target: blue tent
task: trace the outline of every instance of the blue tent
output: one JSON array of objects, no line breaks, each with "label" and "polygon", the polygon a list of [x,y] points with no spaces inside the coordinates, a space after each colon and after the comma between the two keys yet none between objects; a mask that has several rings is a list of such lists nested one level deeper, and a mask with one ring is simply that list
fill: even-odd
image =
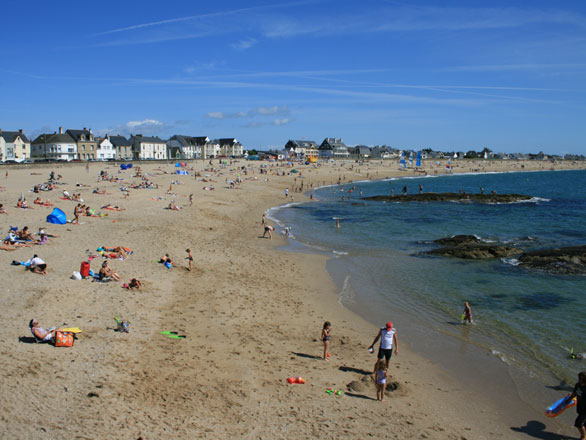
[{"label": "blue tent", "polygon": [[125,170],[129,167],[125,164],[120,164],[120,168],[123,170]]},{"label": "blue tent", "polygon": [[175,166],[176,167],[181,167],[181,164],[180,163],[176,163]]},{"label": "blue tent", "polygon": [[132,163],[129,163],[126,165],[128,169],[132,168],[133,167]]},{"label": "blue tent", "polygon": [[52,212],[47,216],[46,221],[50,223],[57,224],[66,224],[67,220],[66,218],[66,214],[61,210],[57,208],[54,208]]}]

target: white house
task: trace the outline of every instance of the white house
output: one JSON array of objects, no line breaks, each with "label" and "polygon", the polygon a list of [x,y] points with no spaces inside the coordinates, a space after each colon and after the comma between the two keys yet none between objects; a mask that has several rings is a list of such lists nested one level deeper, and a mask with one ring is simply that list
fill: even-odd
[{"label": "white house", "polygon": [[220,147],[220,155],[228,157],[243,157],[243,146],[234,138],[223,138],[218,140]]},{"label": "white house", "polygon": [[59,132],[51,134],[41,134],[31,143],[31,158],[36,159],[53,159],[70,161],[77,158],[77,142],[68,134],[63,132],[63,128],[59,126]]},{"label": "white house", "polygon": [[97,138],[97,160],[108,160],[116,158],[116,150],[110,139],[110,135],[106,135],[106,138]]},{"label": "white house", "polygon": [[20,162],[26,159],[29,159],[31,154],[31,146],[30,142],[22,130],[16,131],[4,131],[0,128],[0,161],[13,160]]},{"label": "white house", "polygon": [[167,142],[157,137],[146,137],[148,136],[138,135],[131,135],[130,139],[133,149],[133,154],[135,159],[146,160],[150,159],[165,160],[167,159]]},{"label": "white house", "polygon": [[220,145],[219,140],[211,140],[205,145],[205,149],[203,153],[203,157],[206,159],[210,158],[214,158],[220,156]]}]

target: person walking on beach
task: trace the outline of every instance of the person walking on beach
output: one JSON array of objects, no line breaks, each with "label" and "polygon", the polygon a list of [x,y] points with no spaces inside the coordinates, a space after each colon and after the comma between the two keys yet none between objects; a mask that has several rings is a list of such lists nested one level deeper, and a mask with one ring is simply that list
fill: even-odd
[{"label": "person walking on beach", "polygon": [[261,223],[264,227],[266,224],[266,213],[263,213],[262,216],[261,221]]},{"label": "person walking on beach", "polygon": [[383,359],[377,359],[375,364],[373,373],[375,381],[376,388],[377,394],[377,400],[384,401],[384,395],[387,379],[388,381],[388,366]]},{"label": "person walking on beach", "polygon": [[327,320],[323,325],[321,336],[321,340],[322,340],[324,346],[323,359],[325,361],[330,361],[326,358],[330,356],[330,354],[328,351],[329,346],[331,338],[331,323]]},{"label": "person walking on beach", "polygon": [[285,190],[285,198],[287,198],[289,194],[289,191],[287,187]]},{"label": "person walking on beach", "polygon": [[472,324],[472,313],[471,308],[468,301],[466,301],[465,304],[465,306],[462,317],[462,321],[464,324],[469,323],[467,324]]},{"label": "person walking on beach", "polygon": [[190,206],[193,206],[193,200],[194,194],[190,194],[189,198],[189,202]]},{"label": "person walking on beach", "polygon": [[580,440],[586,440],[586,375],[586,371],[583,371],[578,374],[578,380],[571,395],[568,397],[568,401],[576,396],[577,400],[577,406],[576,406],[578,415],[575,421],[574,425],[578,430],[580,434]]},{"label": "person walking on beach", "polygon": [[372,344],[369,346],[369,350],[372,351],[374,346],[379,339],[381,340],[377,357],[379,360],[384,358],[386,362],[386,366],[388,369],[389,362],[392,355],[394,344],[394,352],[396,356],[398,353],[398,344],[396,334],[396,330],[393,326],[393,322],[387,322],[386,326],[380,329]]},{"label": "person walking on beach", "polygon": [[188,248],[186,251],[188,255],[187,257],[188,261],[188,266],[189,264],[188,270],[190,271],[192,270],[193,256],[191,250]]}]

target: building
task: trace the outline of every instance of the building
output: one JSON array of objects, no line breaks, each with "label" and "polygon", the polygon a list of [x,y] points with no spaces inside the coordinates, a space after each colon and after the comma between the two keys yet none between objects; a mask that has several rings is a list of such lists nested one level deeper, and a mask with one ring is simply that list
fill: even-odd
[{"label": "building", "polygon": [[65,132],[68,134],[74,139],[77,145],[77,158],[83,160],[95,160],[97,157],[97,141],[94,136],[92,132],[91,127],[89,130],[84,127],[83,130],[69,129]]},{"label": "building", "polygon": [[371,151],[370,147],[363,145],[358,145],[353,148],[348,149],[350,155],[354,157],[362,159],[371,157]]},{"label": "building", "polygon": [[133,154],[132,145],[130,141],[123,136],[117,135],[115,136],[109,136],[109,139],[112,144],[114,148],[114,156],[116,160],[133,160]]},{"label": "building", "polygon": [[348,147],[343,143],[341,138],[325,138],[319,148],[319,157],[330,159],[347,159],[349,155]]},{"label": "building", "polygon": [[116,150],[110,139],[109,134],[104,138],[97,138],[97,152],[96,152],[98,160],[112,160],[116,158]]},{"label": "building", "polygon": [[220,156],[220,145],[219,140],[215,139],[214,140],[210,140],[206,145],[205,147],[205,151],[203,153],[203,157],[204,159],[213,158]]},{"label": "building", "polygon": [[31,145],[29,140],[24,133],[23,130],[15,131],[4,131],[0,128],[0,161],[14,160],[20,162],[30,158],[31,152]]},{"label": "building", "polygon": [[220,147],[220,155],[228,157],[242,157],[244,153],[242,145],[234,138],[223,138],[218,140]]},{"label": "building", "polygon": [[77,143],[68,133],[64,133],[62,127],[59,127],[59,132],[51,134],[40,134],[31,144],[31,159],[49,159],[70,161],[78,158],[77,153]]},{"label": "building", "polygon": [[131,135],[130,142],[132,144],[132,148],[134,159],[145,160],[167,160],[167,142],[157,137],[149,137],[138,134],[136,135]]},{"label": "building", "polygon": [[319,155],[319,150],[317,145],[314,141],[296,140],[289,140],[285,146],[285,149],[291,159],[291,157],[313,158],[317,159]]},{"label": "building", "polygon": [[205,151],[206,147],[209,142],[209,137],[195,137],[180,135],[174,135],[169,140],[167,144],[168,146],[168,154],[169,158],[198,159],[205,157]]}]

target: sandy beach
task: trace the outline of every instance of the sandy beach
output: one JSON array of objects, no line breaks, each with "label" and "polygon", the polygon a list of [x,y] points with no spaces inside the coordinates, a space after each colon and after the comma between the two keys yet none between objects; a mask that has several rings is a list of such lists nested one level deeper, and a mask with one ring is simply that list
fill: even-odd
[{"label": "sandy beach", "polygon": [[[514,395],[502,406],[489,396],[467,388],[452,374],[409,348],[409,335],[399,333],[399,353],[391,359],[390,372],[394,391],[388,391],[384,402],[377,401],[371,375],[376,357],[366,350],[379,329],[338,304],[338,290],[325,269],[327,256],[284,251],[287,240],[278,230],[271,240],[263,238],[262,214],[272,207],[291,202],[284,192],[286,188],[296,201],[309,201],[309,189],[334,183],[419,174],[414,171],[399,171],[396,161],[329,163],[317,168],[301,165],[295,175],[285,164],[239,161],[224,165],[214,162],[188,162],[189,176],[176,175],[174,163],[136,162],[133,169],[122,171],[114,163],[74,164],[0,168],[0,201],[9,213],[0,217],[5,236],[10,226],[28,226],[34,233],[41,227],[58,236],[45,245],[0,252],[0,265],[5,281],[0,310],[2,322],[10,324],[0,342],[2,378],[0,392],[3,404],[0,438],[13,439],[186,439],[190,438],[301,439],[378,438],[479,439],[576,438],[568,419],[548,420]],[[81,218],[81,224],[52,225],[44,221],[53,208],[33,204],[32,186],[46,181],[52,169],[63,177],[55,190],[38,194],[72,217],[76,202],[60,199],[63,190],[81,194],[85,204],[108,215]],[[99,246],[123,246],[134,251],[126,260],[110,260],[110,265],[121,277],[121,282],[104,283],[70,279],[72,274]],[[454,164],[453,172],[482,172],[584,169],[584,163],[562,162],[467,161]],[[35,343],[27,325],[34,317],[44,326],[80,327],[83,331],[71,349]],[[35,253],[48,263],[48,275],[36,275],[10,262],[29,260]],[[134,176],[137,164],[158,189],[130,189],[126,199],[119,187],[142,182]],[[331,359],[323,362],[320,332],[324,321],[332,321]],[[115,332],[115,317],[130,321],[130,333]],[[143,281],[142,291],[123,289],[132,277]],[[167,252],[177,265],[170,270],[157,261]],[[445,174],[445,165],[425,164],[427,173]],[[101,169],[123,182],[97,182]],[[34,210],[15,208],[22,192]],[[287,384],[287,377],[305,377],[306,384]],[[194,253],[193,270],[188,272],[187,247]],[[90,264],[97,273],[103,260],[99,255]],[[122,207],[123,212],[99,209],[106,204]],[[187,336],[181,339],[168,338],[163,330]],[[183,209],[177,211],[165,209],[172,200]],[[342,396],[325,393],[328,388],[344,391]],[[95,188],[105,189],[109,194],[93,194]],[[230,181],[243,180],[232,189]]]}]

